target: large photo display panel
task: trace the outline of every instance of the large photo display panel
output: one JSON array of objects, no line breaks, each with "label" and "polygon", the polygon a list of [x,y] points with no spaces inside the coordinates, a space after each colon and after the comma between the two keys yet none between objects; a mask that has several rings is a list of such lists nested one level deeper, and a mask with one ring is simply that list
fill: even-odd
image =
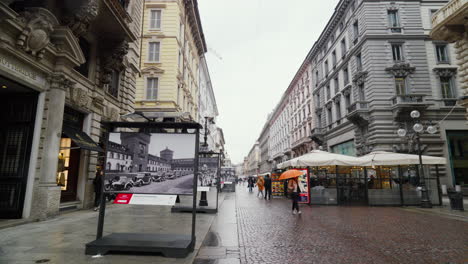
[{"label": "large photo display panel", "polygon": [[219,156],[212,157],[206,156],[200,156],[199,159],[199,171],[198,186],[216,186],[219,180],[218,174],[219,166]]},{"label": "large photo display panel", "polygon": [[106,158],[104,188],[105,192],[133,193],[146,194],[172,194],[189,195],[193,194],[193,182],[195,162],[195,152],[196,136],[191,134],[149,133],[119,132],[117,133],[110,133],[106,151]]}]

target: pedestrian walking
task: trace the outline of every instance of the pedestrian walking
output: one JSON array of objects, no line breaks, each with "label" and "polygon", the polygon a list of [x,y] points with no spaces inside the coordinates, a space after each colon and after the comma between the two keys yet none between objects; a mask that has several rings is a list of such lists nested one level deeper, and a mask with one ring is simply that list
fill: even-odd
[{"label": "pedestrian walking", "polygon": [[268,200],[271,200],[272,183],[272,181],[269,174],[267,174],[265,178],[265,195],[264,199],[266,200],[268,197]]},{"label": "pedestrian walking", "polygon": [[95,177],[93,181],[95,195],[94,206],[94,211],[97,211],[100,205],[101,196],[102,192],[102,170],[97,168]]},{"label": "pedestrian walking", "polygon": [[253,176],[252,178],[250,175],[247,181],[250,194],[251,193],[253,192],[254,182]]},{"label": "pedestrian walking", "polygon": [[258,176],[257,183],[256,182],[258,190],[257,197],[261,194],[261,197],[264,197],[264,191],[263,193],[264,187],[264,180],[262,176]]},{"label": "pedestrian walking", "polygon": [[305,191],[305,187],[302,184],[298,177],[293,178],[289,179],[288,186],[288,190],[291,194],[292,202],[292,213],[295,214],[300,214],[302,213],[299,208],[298,201],[299,201],[300,193]]}]

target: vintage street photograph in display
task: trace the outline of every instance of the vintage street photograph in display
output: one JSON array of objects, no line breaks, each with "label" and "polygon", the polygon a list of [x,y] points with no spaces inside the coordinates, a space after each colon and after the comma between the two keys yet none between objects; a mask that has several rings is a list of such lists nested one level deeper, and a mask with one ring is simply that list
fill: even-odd
[{"label": "vintage street photograph in display", "polygon": [[219,161],[219,157],[200,157],[199,160],[199,170],[198,185],[201,186],[216,186],[216,184],[219,179],[218,180]]},{"label": "vintage street photograph in display", "polygon": [[195,154],[195,135],[191,134],[141,133],[122,133],[110,133],[107,149],[106,174],[104,186],[106,192],[122,192],[156,194],[193,194],[193,185]]}]

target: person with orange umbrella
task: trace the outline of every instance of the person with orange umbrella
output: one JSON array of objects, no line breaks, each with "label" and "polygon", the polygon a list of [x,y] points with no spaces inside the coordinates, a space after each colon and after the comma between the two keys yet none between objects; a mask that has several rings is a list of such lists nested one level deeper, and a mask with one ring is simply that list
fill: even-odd
[{"label": "person with orange umbrella", "polygon": [[301,192],[305,192],[305,188],[302,183],[299,179],[299,175],[300,176],[304,174],[302,171],[296,170],[289,170],[283,173],[282,173],[279,179],[282,180],[288,180],[288,192],[291,193],[292,203],[292,213],[295,214],[301,214],[302,212],[300,211],[298,203],[300,195]]},{"label": "person with orange umbrella", "polygon": [[258,176],[257,182],[256,182],[258,190],[257,197],[261,194],[261,198],[262,197],[264,196],[263,189],[264,191],[264,180],[262,176]]}]

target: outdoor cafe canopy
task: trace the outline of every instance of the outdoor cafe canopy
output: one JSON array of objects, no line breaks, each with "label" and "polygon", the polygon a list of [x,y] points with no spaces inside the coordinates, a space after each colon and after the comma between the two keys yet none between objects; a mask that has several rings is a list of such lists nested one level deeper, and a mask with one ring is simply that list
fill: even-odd
[{"label": "outdoor cafe canopy", "polygon": [[[412,154],[397,153],[381,151],[376,151],[360,157],[356,157],[344,155],[317,150],[314,150],[309,153],[299,157],[278,164],[278,169],[283,169],[289,167],[304,167],[327,166],[386,166],[409,165],[419,164],[419,156]],[[442,165],[446,164],[446,159],[440,157],[428,156],[422,155],[422,161],[423,165]]]},{"label": "outdoor cafe canopy", "polygon": [[[358,158],[360,163],[355,165],[362,166],[385,166],[408,165],[414,165],[419,164],[419,155],[407,154],[401,153],[397,153],[381,151],[375,151],[363,156]],[[441,157],[428,156],[422,155],[422,165],[442,165],[446,164],[446,159]]]},{"label": "outdoor cafe canopy", "polygon": [[355,157],[323,151],[317,150],[313,150],[309,153],[304,155],[288,161],[279,164],[278,168],[282,169],[288,167],[304,167],[327,166],[358,166],[360,163],[359,159]]}]

